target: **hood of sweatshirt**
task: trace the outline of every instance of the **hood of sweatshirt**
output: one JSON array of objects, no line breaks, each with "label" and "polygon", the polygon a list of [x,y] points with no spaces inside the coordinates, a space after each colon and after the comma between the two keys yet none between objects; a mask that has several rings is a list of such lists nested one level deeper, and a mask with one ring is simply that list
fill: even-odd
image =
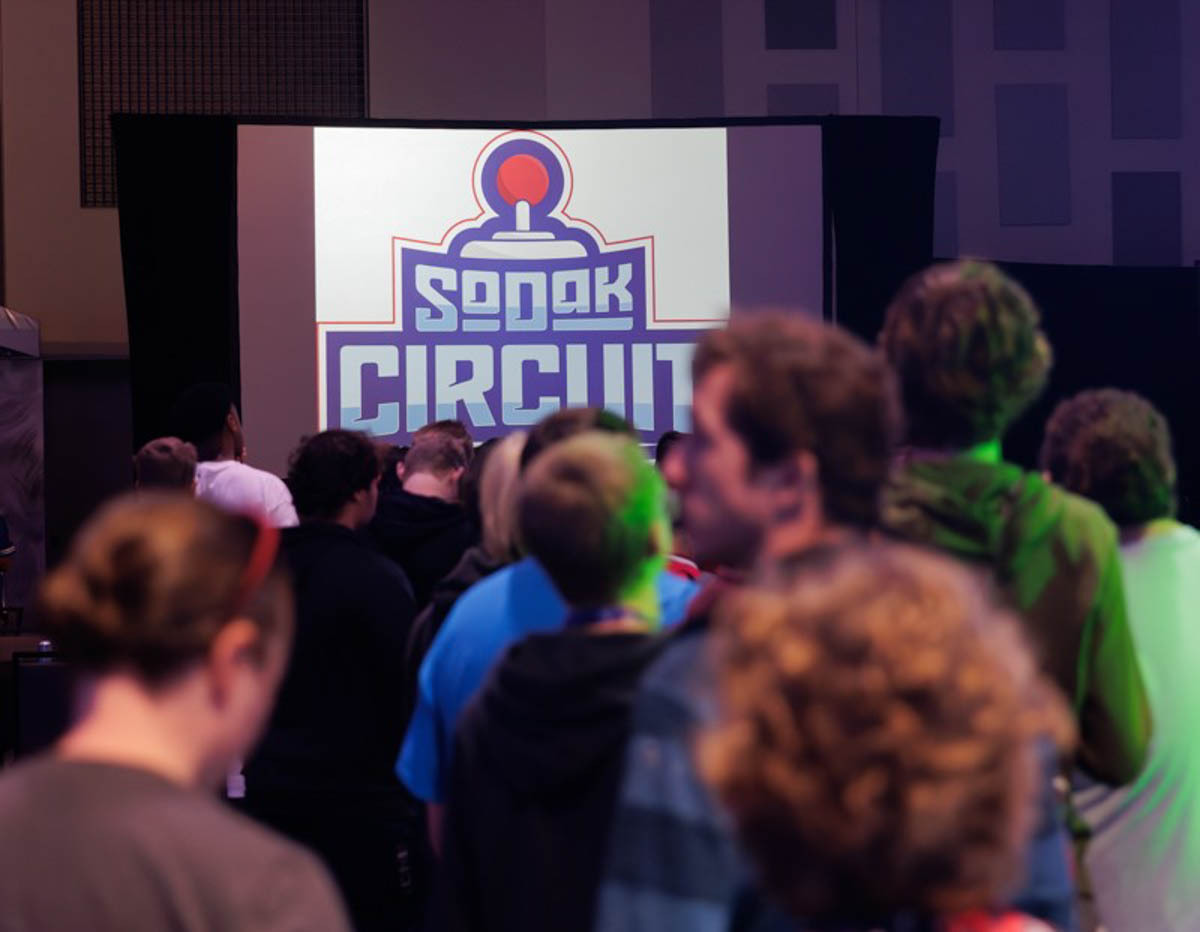
[{"label": "hood of sweatshirt", "polygon": [[896,470],[883,494],[883,525],[897,537],[952,553],[963,559],[990,567],[1003,584],[1027,552],[1045,548],[1047,539],[1059,529],[1068,497],[1038,475],[1006,462],[989,463],[960,457],[914,461]]},{"label": "hood of sweatshirt", "polygon": [[650,635],[629,633],[594,634],[570,629],[560,632],[531,635],[512,647],[495,669],[479,700],[486,725],[480,736],[490,760],[498,767],[499,775],[517,794],[545,794],[589,775],[621,753],[630,731],[631,712],[643,671],[660,654],[662,638]]}]

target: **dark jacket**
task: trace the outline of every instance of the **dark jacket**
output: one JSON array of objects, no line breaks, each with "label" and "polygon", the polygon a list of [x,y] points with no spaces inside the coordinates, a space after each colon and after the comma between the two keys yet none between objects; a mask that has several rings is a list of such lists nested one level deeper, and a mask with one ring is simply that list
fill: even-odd
[{"label": "dark jacket", "polygon": [[1128,626],[1115,529],[1099,507],[1009,463],[989,463],[959,457],[915,461],[896,470],[884,496],[883,521],[895,536],[948,552],[987,574],[1020,616],[1045,671],[1059,684],[1077,712],[1081,739],[1079,762],[1101,779],[1120,785],[1134,780],[1143,765],[1150,734],[1149,709]]},{"label": "dark jacket", "polygon": [[427,496],[415,495],[399,489],[381,495],[369,531],[380,550],[403,569],[412,587],[418,609],[426,605],[436,584],[454,568],[466,550],[478,540],[478,533],[462,505]]},{"label": "dark jacket", "polygon": [[509,650],[474,703],[465,712],[456,738],[445,827],[443,873],[433,928],[451,930],[507,930],[559,932],[589,928],[630,725],[630,715],[641,673],[660,653],[659,638],[636,634],[592,635],[578,629],[529,636]]},{"label": "dark jacket", "polygon": [[434,587],[429,602],[415,620],[407,643],[405,703],[401,711],[402,717],[406,723],[410,720],[416,705],[419,683],[419,671],[425,656],[459,596],[476,583],[507,565],[508,561],[495,559],[480,546],[475,546],[466,551],[456,566]]},{"label": "dark jacket", "polygon": [[247,794],[330,792],[344,795],[365,792],[404,792],[392,770],[403,738],[404,723],[397,714],[405,680],[405,649],[415,611],[411,589],[402,571],[381,555],[359,534],[333,523],[313,522],[283,531],[282,550],[293,574],[297,617],[293,650],[278,700],[263,740],[246,768]]},{"label": "dark jacket", "polygon": [[[634,708],[630,740],[655,753],[629,754],[615,806],[594,931],[682,929],[723,930],[738,932],[801,932],[762,897],[726,813],[696,772],[692,751],[694,734],[717,720],[718,708],[714,672],[706,646],[715,604],[734,584],[718,578],[694,599],[688,619],[668,637],[659,659],[645,673]],[[1012,905],[1067,930],[1074,930],[1073,903],[1075,889],[1067,857],[1069,844],[1056,803],[1053,754],[1048,752],[1036,828],[1028,844],[1022,888]],[[791,559],[809,564],[832,557],[838,549],[820,547],[796,555]],[[893,932],[924,932],[920,924],[887,926]]]}]

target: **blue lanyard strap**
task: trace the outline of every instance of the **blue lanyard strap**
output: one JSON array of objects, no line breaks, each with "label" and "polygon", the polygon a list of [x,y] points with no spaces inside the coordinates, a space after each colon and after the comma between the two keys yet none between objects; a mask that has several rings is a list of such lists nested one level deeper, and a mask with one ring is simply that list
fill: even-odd
[{"label": "blue lanyard strap", "polygon": [[629,617],[640,617],[637,613],[619,606],[611,606],[607,607],[572,610],[568,614],[565,621],[566,628],[585,627],[608,621],[613,621]]}]

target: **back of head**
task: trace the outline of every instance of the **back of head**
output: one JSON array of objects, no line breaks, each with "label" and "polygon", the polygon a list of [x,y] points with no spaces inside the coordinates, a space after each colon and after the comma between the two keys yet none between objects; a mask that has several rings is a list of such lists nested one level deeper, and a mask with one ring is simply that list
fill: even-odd
[{"label": "back of head", "polygon": [[1041,453],[1041,466],[1053,480],[1073,492],[1098,502],[1119,527],[1134,527],[1175,514],[1176,467],[1171,450],[1171,435],[1166,419],[1152,404],[1137,394],[1110,388],[1083,392],[1057,406],[1047,425]]},{"label": "back of head", "polygon": [[467,428],[461,421],[448,419],[437,421],[419,428],[413,435],[413,441],[414,445],[423,438],[436,435],[451,439],[457,444],[461,457],[469,464],[473,458],[475,449],[473,440]]},{"label": "back of head", "polygon": [[899,405],[891,372],[879,354],[848,333],[794,313],[757,313],[734,318],[726,329],[709,331],[699,343],[693,362],[693,379],[697,383],[718,366],[730,366],[733,374],[725,419],[746,445],[754,468],[774,465],[803,450],[813,454],[819,466],[819,482],[825,516],[835,523],[867,528],[877,523],[880,495],[900,429]]},{"label": "back of head", "polygon": [[723,719],[703,737],[698,752],[702,772],[729,808],[769,895],[792,912],[807,919],[877,921],[904,910],[935,917],[999,904],[1019,878],[1025,843],[1034,821],[1041,780],[1037,742],[1045,735],[1068,739],[1070,718],[1059,695],[1041,679],[1014,620],[987,604],[967,572],[941,558],[897,546],[848,548],[779,571],[779,577],[744,589],[718,606],[718,676]]},{"label": "back of head", "polygon": [[384,492],[398,490],[401,486],[401,470],[397,468],[403,465],[409,447],[383,443],[377,443],[381,468],[380,492]]},{"label": "back of head", "polygon": [[204,657],[220,630],[236,617],[250,618],[265,634],[290,633],[291,602],[286,574],[274,562],[255,565],[256,554],[274,555],[260,543],[278,532],[262,528],[253,518],[231,514],[206,503],[178,495],[152,494],[119,498],[99,511],[76,536],[66,560],[44,580],[39,597],[39,618],[47,635],[83,668],[98,673],[125,669],[151,685],[160,684]]},{"label": "back of head", "polygon": [[520,475],[519,464],[526,437],[522,431],[509,435],[495,445],[487,455],[478,484],[478,500],[483,547],[493,559],[507,561],[518,559],[520,552],[520,543],[517,522],[517,505]]},{"label": "back of head", "polygon": [[665,490],[661,479],[631,438],[591,430],[555,444],[536,459],[522,476],[518,513],[521,536],[527,551],[542,564],[567,603],[574,607],[601,607],[614,604],[627,589],[657,571],[665,558],[666,538]]},{"label": "back of head", "polygon": [[466,453],[462,442],[448,433],[430,432],[423,435],[416,435],[404,459],[405,478],[422,473],[444,478],[452,473],[464,471],[470,464],[471,459]]},{"label": "back of head", "polygon": [[134,481],[137,488],[144,490],[157,488],[190,491],[194,485],[197,462],[197,452],[194,446],[174,437],[165,437],[147,442],[134,457]]},{"label": "back of head", "polygon": [[334,429],[304,439],[290,457],[286,482],[291,492],[297,513],[304,520],[334,520],[359,492],[370,487],[380,475],[380,462],[376,446],[365,433]]},{"label": "back of head", "polygon": [[657,468],[662,469],[664,462],[675,448],[686,439],[686,435],[676,430],[670,430],[661,435],[655,448],[654,462]]},{"label": "back of head", "polygon": [[564,408],[542,419],[528,433],[521,456],[520,468],[523,473],[535,458],[552,445],[585,431],[599,431],[622,434],[635,439],[636,433],[631,425],[622,417],[602,408]]},{"label": "back of head", "polygon": [[897,373],[904,404],[910,444],[938,449],[964,449],[986,441],[998,440],[1044,389],[1052,361],[1051,347],[1040,326],[1040,312],[1026,291],[992,264],[967,260],[930,267],[907,281],[888,309],[879,344]]},{"label": "back of head", "polygon": [[200,462],[215,459],[219,453],[221,435],[234,403],[234,398],[229,386],[218,383],[202,383],[191,387],[180,396],[173,409],[170,418],[170,428],[175,435],[196,448]]}]

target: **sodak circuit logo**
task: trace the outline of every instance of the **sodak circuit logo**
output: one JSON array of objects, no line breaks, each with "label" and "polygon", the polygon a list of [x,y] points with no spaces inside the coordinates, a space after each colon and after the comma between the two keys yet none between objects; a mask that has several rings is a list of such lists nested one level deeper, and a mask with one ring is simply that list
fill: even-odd
[{"label": "sodak circuit logo", "polygon": [[529,426],[562,406],[602,405],[628,418],[647,439],[669,429],[689,430],[691,394],[690,361],[698,331],[648,327],[655,319],[654,236],[610,241],[593,225],[568,213],[574,181],[568,155],[549,136],[532,132],[506,132],[493,139],[476,158],[472,181],[480,215],[453,225],[438,244],[393,236],[393,302],[398,328],[355,330],[323,328],[326,365],[325,424],[367,431],[384,438],[401,438],[434,419],[463,418],[478,439]]}]

